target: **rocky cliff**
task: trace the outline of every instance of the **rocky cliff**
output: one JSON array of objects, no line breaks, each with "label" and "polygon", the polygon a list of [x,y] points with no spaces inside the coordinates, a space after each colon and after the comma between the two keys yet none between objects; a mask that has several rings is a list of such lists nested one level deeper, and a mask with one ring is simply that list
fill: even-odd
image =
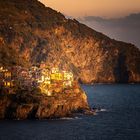
[{"label": "rocky cliff", "polygon": [[88,106],[86,94],[82,91],[81,91],[78,93],[73,92],[69,93],[59,93],[55,94],[52,96],[51,97],[44,94],[34,93],[27,93],[24,91],[23,93],[15,94],[0,94],[0,119],[47,119],[54,118],[67,117],[72,115],[72,113],[77,113],[82,112],[89,111],[89,106]]},{"label": "rocky cliff", "polygon": [[140,82],[140,50],[134,46],[134,45],[114,40],[82,24],[75,20],[67,19],[60,13],[51,9],[45,6],[36,0],[0,0],[0,63],[4,65],[24,65],[28,66],[39,63],[43,61],[49,66],[59,66],[60,69],[64,68],[68,70],[71,70],[80,81],[85,83],[100,82]]}]

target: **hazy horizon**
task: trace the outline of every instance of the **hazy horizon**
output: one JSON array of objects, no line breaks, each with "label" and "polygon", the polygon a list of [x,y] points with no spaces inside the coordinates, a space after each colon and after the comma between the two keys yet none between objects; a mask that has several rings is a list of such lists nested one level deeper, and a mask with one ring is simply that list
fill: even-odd
[{"label": "hazy horizon", "polygon": [[50,7],[68,16],[76,17],[91,16],[98,16],[106,18],[121,17],[126,16],[132,13],[136,13],[140,12],[140,0],[135,0],[135,3],[134,0],[102,0],[102,2],[101,2],[98,0],[83,0],[79,1],[61,0],[61,2],[58,0],[52,0],[54,1],[48,0],[38,0],[47,6],[48,7]]}]

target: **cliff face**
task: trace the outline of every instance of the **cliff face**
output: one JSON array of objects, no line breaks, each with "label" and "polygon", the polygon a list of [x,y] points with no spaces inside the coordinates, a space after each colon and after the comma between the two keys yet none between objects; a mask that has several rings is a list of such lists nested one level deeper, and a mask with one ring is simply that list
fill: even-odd
[{"label": "cliff face", "polygon": [[[33,64],[39,63],[43,61],[49,66],[59,66],[60,69],[64,68],[72,71],[79,80],[85,83],[100,82],[140,82],[140,50],[133,45],[126,43],[113,40],[106,36],[101,33],[97,32],[82,24],[81,24],[75,20],[67,19],[61,14],[45,6],[36,0],[0,0],[0,52],[2,52],[0,55],[0,63],[6,65],[12,64],[13,65],[24,65],[29,66]],[[11,55],[10,50],[13,54],[17,55]],[[8,60],[13,60],[12,61],[6,61]],[[1,55],[6,54],[8,55]]]},{"label": "cliff face", "polygon": [[53,96],[49,97],[43,94],[38,94],[30,93],[30,94],[25,92],[22,94],[4,95],[0,94],[0,119],[42,119],[66,117],[72,115],[73,112],[77,112],[82,111],[89,110],[86,94],[82,91],[78,92],[80,93],[74,93],[60,94],[60,93]]}]

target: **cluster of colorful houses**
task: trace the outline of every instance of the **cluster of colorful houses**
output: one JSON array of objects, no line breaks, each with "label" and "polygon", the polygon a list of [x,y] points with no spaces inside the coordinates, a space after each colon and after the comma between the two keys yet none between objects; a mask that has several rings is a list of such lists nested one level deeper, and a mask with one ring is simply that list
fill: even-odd
[{"label": "cluster of colorful houses", "polygon": [[33,66],[30,68],[24,68],[20,66],[16,66],[8,68],[4,68],[3,66],[0,66],[0,88],[11,89],[15,87],[19,87],[22,89],[30,90],[35,87],[39,87],[43,93],[50,94],[50,90],[52,89],[69,88],[73,86],[74,76],[73,78],[73,73],[68,71],[62,70],[58,70],[60,69],[56,67],[50,68],[44,65],[45,66],[38,66],[40,67],[34,66]]}]

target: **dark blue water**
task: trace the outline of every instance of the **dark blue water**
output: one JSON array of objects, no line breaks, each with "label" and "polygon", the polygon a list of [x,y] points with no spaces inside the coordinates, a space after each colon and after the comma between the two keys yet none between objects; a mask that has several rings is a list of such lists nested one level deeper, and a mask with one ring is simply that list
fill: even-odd
[{"label": "dark blue water", "polygon": [[140,140],[140,85],[101,85],[85,86],[84,84],[83,88],[87,93],[89,102],[92,107],[101,107],[103,110],[94,116],[79,116],[79,118],[72,118],[59,120],[55,120],[31,121],[32,120],[24,121],[0,121],[0,140]]}]

